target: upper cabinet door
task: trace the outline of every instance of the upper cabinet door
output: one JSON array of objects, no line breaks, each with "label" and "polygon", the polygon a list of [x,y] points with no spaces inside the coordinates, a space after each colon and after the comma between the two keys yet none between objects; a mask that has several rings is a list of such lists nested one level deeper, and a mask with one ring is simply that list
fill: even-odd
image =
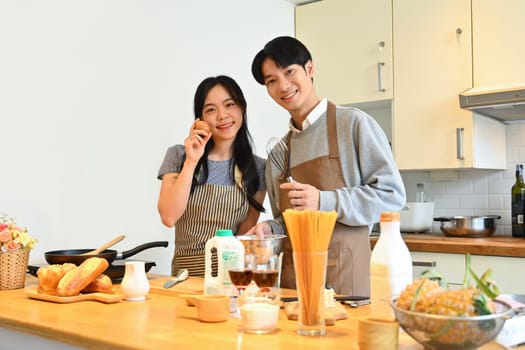
[{"label": "upper cabinet door", "polygon": [[393,121],[394,129],[393,146],[395,158],[400,169],[434,169],[472,167],[472,148],[473,122],[472,113],[459,108],[458,93],[471,86],[471,65],[470,0],[451,0],[429,1],[395,0],[393,4],[394,78],[395,95],[393,105]]},{"label": "upper cabinet door", "polygon": [[296,37],[308,47],[312,55],[315,69],[314,80],[316,90],[320,97],[325,97],[338,104],[370,102],[392,99],[393,95],[392,82],[392,41],[391,26],[392,22],[391,0],[359,1],[337,0],[324,0],[319,2],[304,5],[296,7]]},{"label": "upper cabinet door", "polygon": [[473,55],[474,87],[519,83],[525,85],[525,46],[523,42],[525,35],[525,0],[507,0],[503,1],[487,0],[472,0]]}]

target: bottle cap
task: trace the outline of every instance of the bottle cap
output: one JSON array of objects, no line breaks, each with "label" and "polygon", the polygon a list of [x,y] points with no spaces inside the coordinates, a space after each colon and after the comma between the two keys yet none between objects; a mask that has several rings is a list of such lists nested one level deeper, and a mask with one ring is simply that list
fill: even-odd
[{"label": "bottle cap", "polygon": [[230,229],[226,230],[216,230],[216,236],[223,236],[221,237],[228,236],[233,236],[233,234],[232,230],[228,230]]},{"label": "bottle cap", "polygon": [[392,222],[396,221],[399,222],[400,220],[400,213],[398,212],[382,212],[380,218],[380,222]]}]

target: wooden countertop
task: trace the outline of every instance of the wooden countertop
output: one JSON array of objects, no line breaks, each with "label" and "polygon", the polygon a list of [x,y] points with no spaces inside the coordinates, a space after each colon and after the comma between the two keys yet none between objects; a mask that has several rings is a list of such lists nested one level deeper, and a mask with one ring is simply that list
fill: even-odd
[{"label": "wooden countertop", "polygon": [[[327,326],[327,335],[319,337],[300,336],[296,334],[296,321],[289,321],[281,309],[278,331],[271,334],[261,335],[246,334],[239,330],[239,320],[234,318],[222,323],[202,323],[197,320],[195,307],[188,307],[183,299],[175,296],[180,293],[202,290],[202,279],[192,278],[174,287],[181,286],[170,295],[167,290],[158,290],[167,277],[162,278],[150,278],[151,289],[146,301],[140,302],[123,301],[113,304],[106,304],[90,301],[67,304],[60,304],[27,298],[23,289],[0,291],[0,327],[32,334],[89,349],[203,349],[207,348],[222,349],[249,349],[272,350],[300,348],[304,350],[311,349],[357,349],[357,320],[368,315],[370,310],[368,305],[357,308],[347,308],[349,316],[347,320],[338,320],[334,326]],[[422,350],[423,348],[401,331],[399,349],[408,350]],[[35,279],[28,276],[29,284],[35,284]]]},{"label": "wooden countertop", "polygon": [[[123,301],[113,304],[107,304],[91,301],[86,301],[68,304],[60,304],[27,298],[23,289],[0,291],[0,327],[36,335],[88,349],[166,349],[170,348],[183,349],[239,349],[272,350],[300,348],[304,350],[313,349],[344,349],[358,350],[357,339],[357,320],[369,316],[370,307],[348,308],[348,319],[337,321],[335,325],[327,327],[326,335],[318,337],[301,336],[296,333],[296,321],[289,321],[281,309],[278,331],[264,335],[245,334],[239,328],[240,320],[233,318],[221,323],[202,323],[197,320],[195,308],[186,305],[184,299],[176,297],[178,294],[202,291],[203,279],[191,278],[169,290],[162,289],[162,285],[169,277],[150,276],[151,289],[146,301],[138,302]],[[417,343],[402,331],[399,333],[399,350],[423,350],[422,346]],[[495,342],[479,349],[483,350],[502,349]],[[36,278],[28,276],[27,286],[36,284]],[[284,295],[294,295],[294,291],[281,290]]]},{"label": "wooden countertop", "polygon": [[[483,238],[474,238],[448,237],[440,233],[419,233],[413,234],[405,232],[402,236],[410,251],[446,253],[454,253],[463,254],[468,253],[478,255],[483,255],[509,257],[525,257],[525,239],[505,236],[495,236]],[[370,239],[372,249],[377,241],[378,236],[371,236]]]}]

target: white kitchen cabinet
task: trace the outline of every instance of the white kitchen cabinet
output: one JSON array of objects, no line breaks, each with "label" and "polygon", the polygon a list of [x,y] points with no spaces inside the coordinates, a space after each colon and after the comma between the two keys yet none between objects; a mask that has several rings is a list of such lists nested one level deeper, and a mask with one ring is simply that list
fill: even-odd
[{"label": "white kitchen cabinet", "polygon": [[[459,285],[463,284],[464,274],[465,254],[438,253],[428,252],[421,252],[411,251],[412,261],[435,263],[435,267],[432,270],[440,273],[448,284]],[[418,277],[418,272],[424,272],[420,269],[414,271],[414,279]]]},{"label": "white kitchen cabinet", "polygon": [[505,127],[503,123],[459,108],[458,93],[472,87],[471,0],[416,1],[410,0],[393,0],[393,24],[394,94],[392,115],[393,151],[398,166],[401,170],[430,169],[454,169],[469,168],[506,169]]},{"label": "white kitchen cabinet", "polygon": [[524,16],[525,12],[525,0],[507,0],[503,1],[487,0],[472,0],[473,60],[474,87],[514,84],[525,84],[525,66],[523,62],[525,55],[525,47],[522,43],[525,36]]},{"label": "white kitchen cabinet", "polygon": [[308,47],[312,54],[314,65],[314,83],[318,94],[338,104],[349,104],[365,102],[374,102],[392,99],[392,43],[391,26],[391,0],[358,1],[337,0],[325,0],[313,3],[296,7],[296,37]]},{"label": "white kitchen cabinet", "polygon": [[[492,278],[496,283],[501,293],[506,294],[525,294],[525,277],[522,272],[525,270],[525,258],[476,255],[471,255],[471,266],[476,274],[480,277],[488,268],[492,268]],[[465,270],[465,254],[457,254],[411,251],[412,260],[422,262],[435,262],[434,270],[440,273],[449,284],[456,285],[460,285],[463,283]],[[414,278],[418,277],[414,274]]]},{"label": "white kitchen cabinet", "polygon": [[525,276],[523,272],[525,269],[525,258],[513,257],[483,256],[479,255],[472,255],[471,264],[476,274],[480,275],[485,272],[488,268],[492,268],[492,278],[496,283],[501,293],[506,294],[525,294]]}]

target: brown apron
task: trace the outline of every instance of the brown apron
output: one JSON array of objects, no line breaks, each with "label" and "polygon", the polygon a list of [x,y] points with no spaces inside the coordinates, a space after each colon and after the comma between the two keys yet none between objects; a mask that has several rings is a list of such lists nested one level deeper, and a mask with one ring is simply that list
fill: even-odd
[{"label": "brown apron", "polygon": [[[328,257],[326,281],[336,292],[341,294],[370,296],[370,256],[371,252],[369,240],[369,226],[348,226],[340,223],[336,223],[328,250]],[[317,158],[298,165],[290,169],[290,174],[296,181],[314,186],[320,190],[332,190],[346,186],[341,166],[337,142],[336,109],[334,103],[328,102],[327,119],[327,134],[329,145],[329,155]],[[284,250],[281,280],[281,288],[296,288],[291,244],[288,238],[284,245]],[[281,212],[291,207],[286,190],[279,190],[279,202]],[[291,132],[287,136],[287,142],[289,147]]]}]

